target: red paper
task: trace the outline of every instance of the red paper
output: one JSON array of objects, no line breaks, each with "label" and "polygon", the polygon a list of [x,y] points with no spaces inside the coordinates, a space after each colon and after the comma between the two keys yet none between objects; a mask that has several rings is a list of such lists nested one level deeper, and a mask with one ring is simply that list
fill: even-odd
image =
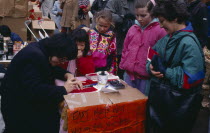
[{"label": "red paper", "polygon": [[81,90],[77,90],[77,89],[70,92],[71,93],[79,93],[90,92],[97,91],[97,89],[93,87],[89,87]]},{"label": "red paper", "polygon": [[147,60],[151,61],[153,56],[155,55],[159,55],[157,52],[150,47],[148,49]]},{"label": "red paper", "polygon": [[[77,90],[77,89],[70,92],[71,93],[79,93],[90,92],[97,91],[97,89],[93,87],[87,87],[89,88],[85,88],[81,90]],[[87,80],[81,84],[86,85],[98,84],[97,83],[97,81]]]},{"label": "red paper", "polygon": [[98,81],[86,80],[84,84],[83,82],[83,85],[96,84],[97,82]]}]

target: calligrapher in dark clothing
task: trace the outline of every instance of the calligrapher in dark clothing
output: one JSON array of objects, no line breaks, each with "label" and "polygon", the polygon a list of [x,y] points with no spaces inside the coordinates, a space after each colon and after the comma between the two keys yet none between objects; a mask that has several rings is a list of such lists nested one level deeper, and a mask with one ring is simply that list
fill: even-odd
[{"label": "calligrapher in dark clothing", "polygon": [[[6,127],[5,133],[58,133],[60,124],[59,103],[64,100],[63,95],[67,95],[67,89],[63,86],[55,86],[54,83],[55,78],[64,80],[65,74],[69,72],[59,67],[50,64],[50,59],[53,54],[52,49],[47,48],[45,44],[51,44],[50,39],[47,38],[38,42],[31,43],[26,47],[21,50],[14,58],[11,63],[5,75],[5,77],[2,83],[1,91],[2,100],[1,104],[2,108],[1,108]],[[68,60],[77,58],[77,47],[70,39],[69,45],[72,46],[58,48],[55,45],[57,52],[54,52],[55,56],[59,57],[59,58],[67,56]],[[61,35],[65,39],[67,35]],[[63,53],[68,53],[71,55],[66,55]],[[67,38],[65,41],[69,41]]]}]

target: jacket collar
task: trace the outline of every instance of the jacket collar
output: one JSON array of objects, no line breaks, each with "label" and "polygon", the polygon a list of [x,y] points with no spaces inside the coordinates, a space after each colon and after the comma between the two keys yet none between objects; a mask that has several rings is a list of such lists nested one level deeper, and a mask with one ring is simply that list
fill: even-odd
[{"label": "jacket collar", "polygon": [[135,26],[137,28],[143,30],[153,28],[151,27],[159,25],[159,22],[157,21],[153,21],[150,23],[143,29],[142,28],[139,23],[136,23]]},{"label": "jacket collar", "polygon": [[167,36],[169,37],[168,40],[169,38],[168,42],[170,39],[170,43],[168,43],[168,48],[172,47],[172,45],[173,47],[175,43],[176,45],[176,40],[183,36],[183,35],[190,34],[192,35],[193,31],[191,23],[188,23],[186,27],[185,28],[175,32],[171,35],[168,34]]},{"label": "jacket collar", "polygon": [[191,22],[187,22],[186,25],[186,27],[185,28],[178,31],[177,31],[170,36],[172,36],[177,34],[181,32],[193,32],[192,22],[191,24]]},{"label": "jacket collar", "polygon": [[154,18],[149,24],[144,27],[141,26],[141,27],[144,31],[146,28],[151,28],[151,26],[156,25],[160,22],[159,21],[157,18]]},{"label": "jacket collar", "polygon": [[110,30],[110,29],[105,33],[99,33],[99,31],[98,31],[96,26],[95,25],[94,29],[98,34],[106,37],[111,37],[109,36],[111,35],[107,34]]}]

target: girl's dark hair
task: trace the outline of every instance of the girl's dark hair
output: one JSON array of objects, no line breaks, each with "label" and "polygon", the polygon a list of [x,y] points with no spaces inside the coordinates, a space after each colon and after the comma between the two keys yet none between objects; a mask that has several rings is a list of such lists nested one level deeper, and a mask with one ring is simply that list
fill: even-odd
[{"label": "girl's dark hair", "polygon": [[146,7],[149,13],[151,12],[154,6],[154,4],[149,0],[137,0],[135,4],[135,8],[137,9],[138,8],[142,8]]},{"label": "girl's dark hair", "polygon": [[73,40],[72,39],[71,35],[66,33],[59,33],[52,36],[52,37],[41,40],[38,42],[41,43],[43,45],[47,53],[50,57],[55,56],[59,58],[67,57],[69,61],[70,60],[78,58],[77,57],[78,51],[77,46]]},{"label": "girl's dark hair", "polygon": [[83,54],[83,56],[86,56],[90,48],[89,43],[89,37],[87,33],[84,29],[81,29],[81,27],[78,28],[72,31],[71,35],[73,40],[74,40],[75,44],[77,42],[85,42],[85,46]]},{"label": "girl's dark hair", "polygon": [[11,32],[10,28],[6,25],[1,25],[0,28],[0,34],[4,36],[5,37],[11,37]]},{"label": "girl's dark hair", "polygon": [[154,7],[152,11],[152,15],[156,17],[162,17],[169,21],[173,21],[173,20],[177,19],[177,23],[182,24],[180,23],[185,23],[188,19],[189,18],[189,14],[187,10],[187,5],[185,1],[183,0],[156,0],[156,4],[157,3],[155,7]]}]

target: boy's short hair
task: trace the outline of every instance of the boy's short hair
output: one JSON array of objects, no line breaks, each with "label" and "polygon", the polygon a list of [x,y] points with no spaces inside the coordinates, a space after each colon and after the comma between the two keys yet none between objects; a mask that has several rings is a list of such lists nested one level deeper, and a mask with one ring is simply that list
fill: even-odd
[{"label": "boy's short hair", "polygon": [[1,25],[0,28],[0,34],[4,36],[5,37],[11,37],[11,29],[6,25]]}]

